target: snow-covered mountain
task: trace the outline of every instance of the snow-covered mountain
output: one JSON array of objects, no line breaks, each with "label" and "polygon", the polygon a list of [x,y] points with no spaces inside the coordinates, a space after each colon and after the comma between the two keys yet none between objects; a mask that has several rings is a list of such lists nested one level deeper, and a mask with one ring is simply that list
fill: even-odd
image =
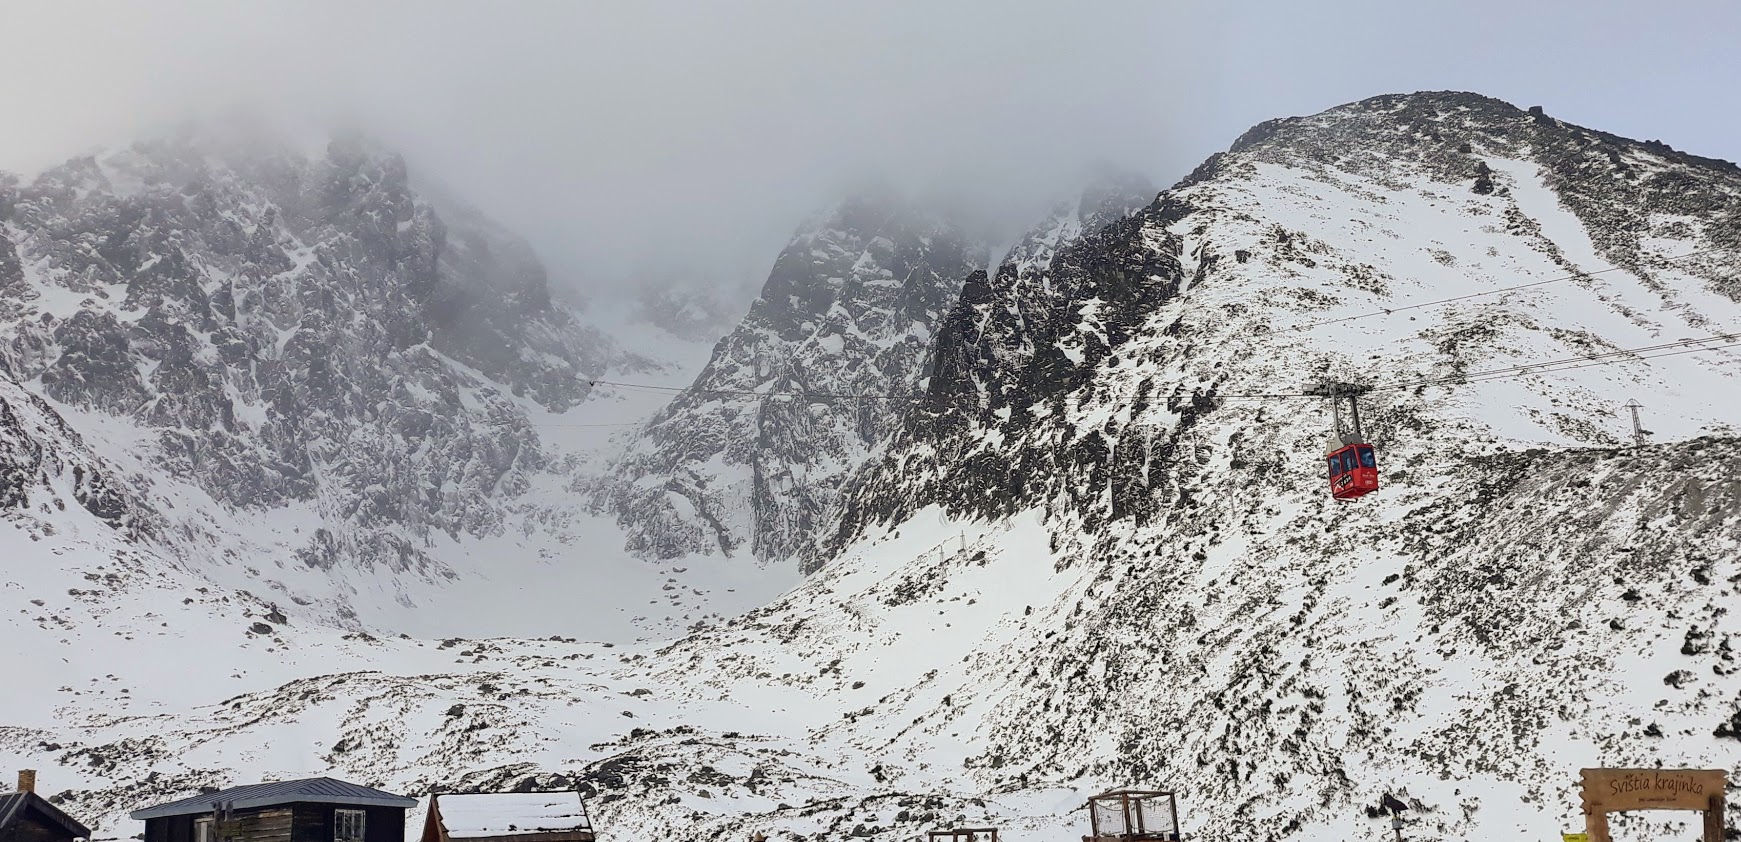
[{"label": "snow-covered mountain", "polygon": [[[483,578],[506,585],[559,563],[584,576],[575,548],[608,527],[567,490],[577,460],[598,438],[574,424],[638,421],[657,404],[590,392],[589,380],[607,373],[654,378],[677,374],[689,342],[642,322],[618,321],[610,337],[551,296],[544,268],[525,242],[445,191],[415,189],[403,160],[359,138],[339,138],[313,156],[261,134],[214,131],[203,125],[105,154],[76,158],[29,181],[0,178],[0,370],[112,466],[112,486],[129,488],[153,521],[152,551],[217,583],[264,594],[305,619],[357,627],[413,627],[462,581],[474,596]],[[662,604],[664,572],[636,563],[646,594]]]},{"label": "snow-covered mountain", "polygon": [[[1544,834],[1577,818],[1566,780],[1579,765],[1677,763],[1735,768],[1734,617],[1738,511],[1710,496],[1735,492],[1736,349],[1649,360],[1622,353],[1614,363],[1466,383],[1483,372],[1741,331],[1741,173],[1734,166],[1590,131],[1476,95],[1425,94],[1381,98],[1255,128],[1141,213],[1058,253],[1039,285],[972,279],[940,335],[929,394],[884,456],[850,481],[828,555],[850,554],[867,539],[934,519],[990,525],[1041,516],[1055,585],[992,610],[1016,640],[991,652],[976,648],[950,683],[974,690],[966,711],[977,736],[962,765],[987,791],[1069,779],[1180,787],[1202,833],[1344,838],[1367,826],[1362,807],[1384,790],[1411,796],[1434,835]],[[1378,386],[1363,402],[1387,489],[1354,505],[1329,500],[1320,456],[1329,421],[1321,399],[1214,397],[1297,392],[1325,376]],[[927,577],[865,582],[831,610],[909,592],[950,594],[947,553]],[[1662,446],[1624,450],[1626,399],[1640,399]],[[894,625],[873,622],[853,637],[888,641]],[[1483,292],[1567,276],[1572,279],[1495,296]],[[1479,296],[1404,313],[1398,307],[1457,296]],[[1449,377],[1441,386],[1383,387]]]},{"label": "snow-covered mountain", "polygon": [[967,273],[985,262],[985,246],[968,241],[952,223],[890,193],[872,193],[848,200],[801,229],[777,259],[761,294],[742,321],[718,343],[702,373],[637,435],[600,484],[599,495],[627,530],[630,550],[656,559],[691,555],[751,555],[767,563],[787,560],[813,535],[817,519],[832,503],[836,487],[893,428],[903,399],[914,393],[936,324],[953,302]]},{"label": "snow-covered mountain", "polygon": [[[757,519],[698,521],[676,499],[725,505],[715,479],[754,490],[756,442],[786,461],[766,470],[833,497],[803,504],[823,522],[770,534],[818,570],[771,603],[664,644],[608,645],[567,640],[379,639],[270,616],[271,605],[193,586],[193,574],[143,558],[102,513],[132,506],[77,503],[75,465],[99,471],[107,452],[33,462],[31,440],[82,453],[36,402],[0,391],[28,433],[0,453],[48,488],[11,517],[4,558],[67,559],[8,568],[4,674],[42,676],[0,705],[0,761],[41,768],[64,804],[109,839],[134,832],[124,810],[209,785],[319,772],[419,792],[430,786],[581,787],[604,834],[620,839],[908,839],[939,825],[1000,825],[1011,839],[1081,836],[1083,797],[1116,784],[1177,789],[1188,836],[1328,840],[1388,832],[1373,810],[1386,792],[1412,804],[1407,838],[1540,837],[1578,828],[1575,770],[1587,765],[1740,767],[1741,438],[1735,434],[1741,349],[1668,344],[1741,331],[1741,169],[1579,127],[1472,93],[1385,96],[1257,127],[1131,216],[1074,213],[1077,231],[1013,253],[997,273],[972,272],[926,324],[931,339],[882,376],[916,389],[823,485],[796,456],[839,440],[837,419],[752,399],[738,413],[694,390],[663,411],[623,464],[623,479],[664,498],[641,534],[762,552]],[[751,320],[717,347],[699,390],[823,392],[868,389],[842,374],[847,346],[883,354],[846,303],[839,331],[820,330],[842,296],[793,277],[762,300],[795,318]],[[1361,403],[1385,487],[1351,504],[1328,499],[1321,457],[1329,414],[1321,399],[1293,396],[1325,377],[1373,385]],[[815,250],[849,270],[876,240],[837,225]],[[1631,447],[1626,400],[1640,401],[1653,443]],[[163,665],[217,661],[224,667],[165,678]],[[107,429],[90,413],[65,419],[80,432]],[[756,350],[777,348],[779,368],[756,369]]]}]

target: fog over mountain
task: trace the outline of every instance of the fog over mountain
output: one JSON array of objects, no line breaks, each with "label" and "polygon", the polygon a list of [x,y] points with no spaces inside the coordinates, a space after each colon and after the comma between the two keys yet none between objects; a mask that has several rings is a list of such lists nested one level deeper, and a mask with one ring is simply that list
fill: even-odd
[{"label": "fog over mountain", "polygon": [[[1058,199],[1079,189],[1085,167],[1104,160],[1168,185],[1246,126],[1280,114],[1305,114],[1385,90],[1474,89],[1632,136],[1661,137],[1698,154],[1737,159],[1733,95],[1716,86],[1738,69],[1723,45],[1741,21],[1733,3],[1683,3],[1669,16],[1629,3],[1415,3],[1354,2],[1319,8],[1276,2],[1216,4],[1006,2],[997,4],[632,3],[469,4],[453,3],[18,3],[0,4],[12,70],[0,91],[0,122],[30,130],[0,132],[0,169],[33,172],[92,145],[118,145],[187,114],[244,106],[323,135],[331,123],[352,123],[406,154],[414,173],[441,180],[530,241],[552,269],[554,287],[610,291],[638,279],[657,278],[720,289],[740,312],[801,220],[867,179],[886,178],[945,197],[981,226],[985,240],[1011,242]],[[1602,84],[1587,84],[1593,61],[1602,67]]]}]

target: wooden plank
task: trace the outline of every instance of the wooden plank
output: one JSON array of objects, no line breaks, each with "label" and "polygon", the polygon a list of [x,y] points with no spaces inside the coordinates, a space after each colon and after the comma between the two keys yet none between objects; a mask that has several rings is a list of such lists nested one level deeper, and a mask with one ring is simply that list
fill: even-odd
[{"label": "wooden plank", "polygon": [[289,807],[271,809],[239,813],[229,821],[216,823],[217,839],[233,842],[291,842],[294,814]]}]

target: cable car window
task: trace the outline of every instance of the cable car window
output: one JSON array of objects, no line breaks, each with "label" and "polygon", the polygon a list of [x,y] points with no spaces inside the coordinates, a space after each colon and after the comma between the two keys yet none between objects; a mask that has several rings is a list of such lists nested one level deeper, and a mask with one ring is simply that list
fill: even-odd
[{"label": "cable car window", "polygon": [[1340,473],[1340,462],[1339,457],[1333,455],[1328,458],[1329,475],[1332,479]]},{"label": "cable car window", "polygon": [[1363,447],[1358,449],[1360,463],[1362,467],[1369,468],[1376,468],[1374,450],[1369,447]]}]

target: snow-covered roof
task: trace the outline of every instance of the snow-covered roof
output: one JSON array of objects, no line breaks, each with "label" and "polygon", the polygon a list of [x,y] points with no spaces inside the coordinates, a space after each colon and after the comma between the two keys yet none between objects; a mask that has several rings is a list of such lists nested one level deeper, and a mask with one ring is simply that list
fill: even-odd
[{"label": "snow-covered roof", "polygon": [[585,831],[592,830],[578,792],[552,793],[443,794],[436,799],[441,822],[449,838],[466,838]]}]

